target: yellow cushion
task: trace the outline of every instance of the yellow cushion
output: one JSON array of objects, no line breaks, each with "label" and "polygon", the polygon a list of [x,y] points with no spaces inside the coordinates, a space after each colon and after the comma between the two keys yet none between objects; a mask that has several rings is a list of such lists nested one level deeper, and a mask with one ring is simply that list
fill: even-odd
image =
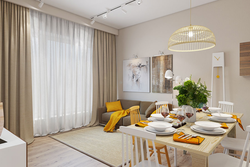
[{"label": "yellow cushion", "polygon": [[121,102],[120,101],[116,101],[114,102],[106,102],[107,113],[108,112],[123,110],[121,104]]}]

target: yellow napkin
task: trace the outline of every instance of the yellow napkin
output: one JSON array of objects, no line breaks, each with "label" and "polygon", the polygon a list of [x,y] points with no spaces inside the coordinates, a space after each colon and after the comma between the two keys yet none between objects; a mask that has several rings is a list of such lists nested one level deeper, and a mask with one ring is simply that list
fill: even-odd
[{"label": "yellow napkin", "polygon": [[194,138],[185,139],[181,138],[178,138],[185,133],[182,132],[178,134],[175,133],[173,136],[173,140],[177,142],[181,142],[186,143],[194,144],[198,145],[202,143],[205,139],[205,138],[198,136]]},{"label": "yellow napkin", "polygon": [[[237,121],[239,126],[240,126],[243,131],[245,131],[242,125],[241,119],[237,117],[237,116],[232,114],[232,118],[236,120]],[[222,128],[228,129],[227,125],[226,126],[227,128],[223,127],[223,126],[222,124]],[[208,114],[208,116],[213,116],[210,114]],[[226,123],[221,123],[224,124]]]},{"label": "yellow napkin", "polygon": [[232,118],[236,119],[236,121],[237,121],[239,126],[240,126],[243,131],[245,131],[242,125],[241,120],[240,118],[237,118],[237,116],[232,114]]},{"label": "yellow napkin", "polygon": [[176,114],[171,114],[170,112],[169,117],[169,118],[176,119],[177,119],[176,116]]},{"label": "yellow napkin", "polygon": [[221,123],[221,128],[228,129],[228,127],[226,123]]},{"label": "yellow napkin", "polygon": [[135,124],[135,126],[141,127],[145,127],[149,125],[147,124],[151,121],[143,120],[141,121],[140,122]]}]

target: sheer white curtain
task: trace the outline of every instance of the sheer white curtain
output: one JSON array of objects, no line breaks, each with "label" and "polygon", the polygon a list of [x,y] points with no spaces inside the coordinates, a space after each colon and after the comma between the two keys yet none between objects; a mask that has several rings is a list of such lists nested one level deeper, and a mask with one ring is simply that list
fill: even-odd
[{"label": "sheer white curtain", "polygon": [[34,10],[30,10],[31,26],[31,37],[32,79],[34,127],[34,136],[42,136],[60,131],[64,131],[83,126],[88,125],[91,119],[92,113],[92,97],[93,93],[92,86],[93,81],[92,76],[92,65],[93,45],[94,29],[65,20],[42,13]]}]

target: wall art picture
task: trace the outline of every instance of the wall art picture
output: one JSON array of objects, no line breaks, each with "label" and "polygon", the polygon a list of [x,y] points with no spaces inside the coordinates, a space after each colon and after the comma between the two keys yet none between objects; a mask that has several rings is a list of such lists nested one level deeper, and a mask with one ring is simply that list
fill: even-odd
[{"label": "wall art picture", "polygon": [[140,92],[150,92],[150,58],[148,57],[143,57],[145,58],[140,58],[128,60],[123,60],[123,91]]},{"label": "wall art picture", "polygon": [[173,55],[163,55],[159,56],[156,56],[152,57],[152,92],[155,93],[172,93],[173,91],[173,84],[172,80],[167,80],[165,77],[165,73],[168,69],[169,70],[173,71]]}]

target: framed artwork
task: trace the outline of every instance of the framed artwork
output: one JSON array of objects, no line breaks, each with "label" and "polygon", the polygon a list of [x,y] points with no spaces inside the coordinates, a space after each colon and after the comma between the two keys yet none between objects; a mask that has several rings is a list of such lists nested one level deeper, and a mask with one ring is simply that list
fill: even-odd
[{"label": "framed artwork", "polygon": [[128,60],[123,60],[123,91],[138,92],[150,92],[150,58],[148,57],[143,57],[145,58],[140,58]]},{"label": "framed artwork", "polygon": [[173,55],[163,55],[159,56],[156,56],[152,57],[152,93],[173,93],[173,81],[171,80],[167,80],[165,77],[165,73],[168,69],[169,70],[173,71]]}]

